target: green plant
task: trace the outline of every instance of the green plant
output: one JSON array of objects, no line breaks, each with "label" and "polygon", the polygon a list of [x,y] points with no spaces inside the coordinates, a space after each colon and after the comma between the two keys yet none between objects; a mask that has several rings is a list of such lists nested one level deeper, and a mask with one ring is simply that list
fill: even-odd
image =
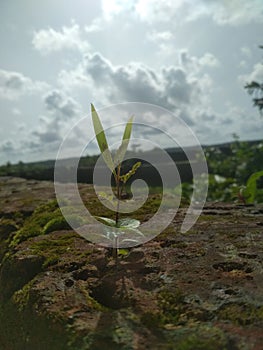
[{"label": "green plant", "polygon": [[[245,200],[243,191],[248,180],[251,175],[259,172],[263,161],[263,141],[240,141],[239,137],[235,134],[233,134],[233,141],[229,144],[214,146],[209,146],[205,148],[205,152],[209,170],[209,189],[207,199],[209,201],[232,201],[237,198],[245,204]],[[263,197],[261,194],[261,190],[263,182],[262,179],[258,179],[256,199],[259,203],[263,201]]]},{"label": "green plant", "polygon": [[121,174],[121,168],[128,146],[132,130],[133,122],[133,117],[130,118],[127,123],[125,128],[121,144],[113,157],[109,149],[105,133],[99,117],[92,103],[91,105],[91,109],[93,125],[98,145],[102,154],[104,161],[113,174],[115,182],[116,193],[115,194],[117,199],[115,220],[104,217],[95,217],[100,221],[108,226],[117,228],[122,230],[110,230],[107,233],[107,238],[114,241],[113,255],[117,260],[118,254],[118,245],[119,235],[127,230],[131,230],[136,234],[143,235],[138,229],[140,222],[137,220],[130,218],[126,218],[120,219],[120,202],[124,186],[130,177],[135,174],[137,170],[140,166],[142,162],[138,162],[133,165],[130,171],[125,174]]},{"label": "green plant", "polygon": [[[258,107],[259,110],[262,115],[263,115],[263,83],[261,82],[251,81],[253,82],[248,83],[245,85],[245,89],[247,89],[248,93],[253,96],[253,100],[254,106]],[[263,49],[263,47],[262,45],[258,47],[262,49]]]},{"label": "green plant", "polygon": [[[239,199],[245,204],[251,204],[256,201],[262,201],[263,199],[262,191],[263,190],[259,191],[257,184],[258,179],[263,176],[263,170],[252,173],[252,174],[247,181],[246,186],[242,186],[239,192]],[[263,111],[263,83],[253,81],[246,84],[245,88],[249,94],[254,96],[253,100],[254,104],[259,110],[262,115]],[[263,46],[259,46],[259,48],[263,49]]]},{"label": "green plant", "polygon": [[246,186],[242,186],[239,191],[239,199],[245,204],[253,204],[256,200],[261,201],[263,200],[263,196],[262,189],[260,192],[257,185],[257,180],[258,182],[259,178],[263,177],[263,171],[259,171],[252,174],[247,181]]}]

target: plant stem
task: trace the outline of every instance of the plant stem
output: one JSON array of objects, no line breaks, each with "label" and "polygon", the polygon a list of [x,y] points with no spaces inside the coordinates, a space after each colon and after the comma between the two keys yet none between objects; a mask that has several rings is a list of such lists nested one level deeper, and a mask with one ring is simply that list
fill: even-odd
[{"label": "plant stem", "polygon": [[113,253],[113,257],[115,260],[116,267],[118,264],[118,237],[114,237]]},{"label": "plant stem", "polygon": [[[117,190],[117,204],[115,220],[116,227],[118,227],[119,217],[120,198],[121,197],[120,178],[121,165],[119,164],[117,169],[117,173],[115,179]],[[113,256],[115,259],[116,264],[117,266],[118,260],[118,237],[115,237],[114,241],[113,252]]]},{"label": "plant stem", "polygon": [[116,180],[117,194],[117,204],[115,220],[116,226],[118,225],[119,217],[120,198],[121,196],[120,179],[120,175],[121,165],[118,165],[117,172]]}]

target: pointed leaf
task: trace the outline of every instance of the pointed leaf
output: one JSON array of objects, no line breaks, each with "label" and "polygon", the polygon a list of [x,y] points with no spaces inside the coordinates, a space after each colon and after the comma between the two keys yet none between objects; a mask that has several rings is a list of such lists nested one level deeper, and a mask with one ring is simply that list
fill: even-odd
[{"label": "pointed leaf", "polygon": [[119,228],[123,230],[122,233],[122,234],[126,234],[125,235],[129,234],[130,237],[132,235],[133,237],[138,236],[144,237],[144,235],[140,230],[136,228],[125,227],[121,227]]},{"label": "pointed leaf", "polygon": [[91,104],[91,108],[93,125],[96,136],[97,142],[103,157],[106,164],[112,172],[115,172],[114,167],[115,169],[114,164],[112,158],[111,153],[110,153],[107,141],[101,122],[93,104]]},{"label": "pointed leaf", "polygon": [[122,240],[122,243],[125,243],[123,242],[128,243],[140,243],[140,241],[135,239],[126,239]]},{"label": "pointed leaf", "polygon": [[136,228],[140,226],[140,221],[135,219],[127,218],[123,218],[118,221],[118,227],[123,228]]},{"label": "pointed leaf", "polygon": [[245,191],[244,191],[248,198],[247,199],[247,203],[254,203],[255,199],[256,199],[257,185],[257,180],[261,177],[263,176],[263,171],[259,171],[254,173],[249,177],[249,178],[246,185]]},{"label": "pointed leaf", "polygon": [[125,130],[123,136],[123,140],[127,139],[129,141],[131,134],[132,130],[133,120],[134,117],[132,116],[128,121],[126,125]]},{"label": "pointed leaf", "polygon": [[116,227],[116,225],[115,220],[113,220],[109,218],[103,217],[95,216],[93,216],[101,222],[109,226]]},{"label": "pointed leaf", "polygon": [[123,136],[122,143],[116,153],[114,158],[114,162],[115,166],[119,165],[123,160],[128,147],[129,142],[132,130],[133,120],[133,115],[128,121],[125,128]]}]

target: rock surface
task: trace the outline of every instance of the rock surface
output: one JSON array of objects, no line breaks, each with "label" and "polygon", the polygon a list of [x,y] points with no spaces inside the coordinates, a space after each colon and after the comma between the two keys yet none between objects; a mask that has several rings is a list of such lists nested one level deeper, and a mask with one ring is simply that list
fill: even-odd
[{"label": "rock surface", "polygon": [[[63,219],[55,201],[53,184],[48,182],[28,181],[15,178],[0,178],[0,350],[45,349],[56,350],[151,349],[203,350],[223,349],[258,350],[263,349],[263,271],[262,261],[263,253],[263,207],[220,203],[208,203],[195,226],[186,234],[179,233],[179,228],[185,214],[185,208],[180,208],[172,224],[161,234],[142,246],[125,251],[119,258],[117,267],[107,249],[92,244],[72,231]],[[158,206],[158,198],[153,195],[142,211],[138,212],[138,219],[144,221]],[[80,190],[85,200],[93,205],[97,200],[89,185],[81,185]],[[95,206],[99,212],[104,209]]]}]

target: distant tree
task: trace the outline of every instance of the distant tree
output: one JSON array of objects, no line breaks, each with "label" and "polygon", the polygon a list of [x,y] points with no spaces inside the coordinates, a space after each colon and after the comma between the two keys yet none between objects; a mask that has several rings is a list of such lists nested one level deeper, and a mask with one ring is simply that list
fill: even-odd
[{"label": "distant tree", "polygon": [[[253,100],[254,106],[258,107],[258,108],[262,116],[263,114],[263,82],[259,82],[253,81],[249,83],[248,82],[245,86],[245,89],[247,89],[248,93],[253,96]],[[259,46],[259,48],[263,49],[263,46]]]}]

